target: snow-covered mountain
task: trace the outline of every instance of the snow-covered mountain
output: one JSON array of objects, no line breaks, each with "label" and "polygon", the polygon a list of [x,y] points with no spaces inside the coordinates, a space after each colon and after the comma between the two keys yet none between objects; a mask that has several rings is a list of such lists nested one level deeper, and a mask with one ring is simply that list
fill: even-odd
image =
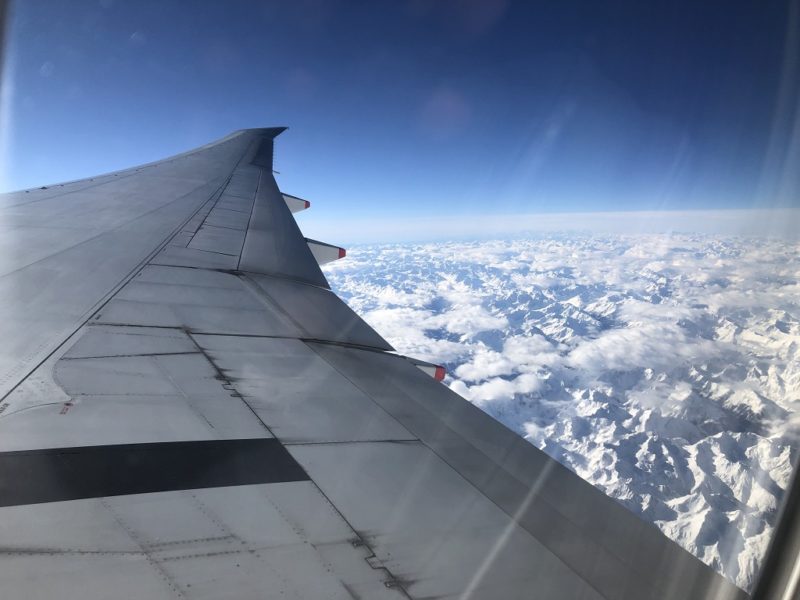
[{"label": "snow-covered mountain", "polygon": [[623,504],[658,525],[670,537],[746,590],[753,584],[798,447],[800,383],[800,244],[772,240],[688,235],[595,236],[550,234],[528,239],[351,248],[347,259],[325,269],[333,289],[402,353],[448,366],[447,385]]}]

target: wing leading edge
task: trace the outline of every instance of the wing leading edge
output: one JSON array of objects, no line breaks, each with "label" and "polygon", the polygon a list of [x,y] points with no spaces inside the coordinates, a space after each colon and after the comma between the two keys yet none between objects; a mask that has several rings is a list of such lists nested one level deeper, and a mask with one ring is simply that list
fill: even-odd
[{"label": "wing leading edge", "polygon": [[292,215],[302,201],[279,191],[271,167],[276,129],[248,129],[184,155],[119,173],[0,197],[2,238],[14,248],[0,259],[4,313],[0,333],[0,545],[0,574],[10,597],[104,598],[111,592],[143,598],[531,598],[744,598],[745,594],[627,510],[424,373],[415,361],[406,360],[331,292],[319,265],[333,247],[304,239]]}]

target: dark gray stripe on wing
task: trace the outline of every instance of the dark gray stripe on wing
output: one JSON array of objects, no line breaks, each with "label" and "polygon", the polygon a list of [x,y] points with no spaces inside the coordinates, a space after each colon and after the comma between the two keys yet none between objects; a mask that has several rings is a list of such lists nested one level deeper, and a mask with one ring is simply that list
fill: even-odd
[{"label": "dark gray stripe on wing", "polygon": [[0,452],[0,506],[7,506],[166,491],[309,480],[308,476],[277,439],[253,439],[196,441],[95,446]]}]

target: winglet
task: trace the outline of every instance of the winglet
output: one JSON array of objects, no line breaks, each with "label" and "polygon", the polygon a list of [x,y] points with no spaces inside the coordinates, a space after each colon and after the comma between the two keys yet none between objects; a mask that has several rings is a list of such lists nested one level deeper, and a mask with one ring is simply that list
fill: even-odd
[{"label": "winglet", "polygon": [[252,159],[252,164],[266,168],[273,169],[274,138],[287,129],[286,127],[276,127],[272,128],[263,128],[250,130],[259,135],[261,139]]}]

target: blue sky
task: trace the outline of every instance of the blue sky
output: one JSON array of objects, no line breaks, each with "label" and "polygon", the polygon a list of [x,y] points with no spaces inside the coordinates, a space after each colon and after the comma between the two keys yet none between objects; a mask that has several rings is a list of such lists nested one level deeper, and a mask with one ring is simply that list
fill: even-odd
[{"label": "blue sky", "polygon": [[299,1],[290,3],[202,2],[136,1],[68,2],[42,0],[13,3],[6,51],[3,90],[3,173],[0,186],[4,191],[87,176],[156,159],[191,148],[243,127],[289,125],[278,141],[275,164],[281,189],[313,201],[315,219],[375,218],[620,210],[701,209],[797,206],[796,167],[787,175],[791,125],[797,121],[797,65],[785,60],[797,48],[787,4],[779,2],[573,2],[542,3],[469,0],[386,2]]}]

